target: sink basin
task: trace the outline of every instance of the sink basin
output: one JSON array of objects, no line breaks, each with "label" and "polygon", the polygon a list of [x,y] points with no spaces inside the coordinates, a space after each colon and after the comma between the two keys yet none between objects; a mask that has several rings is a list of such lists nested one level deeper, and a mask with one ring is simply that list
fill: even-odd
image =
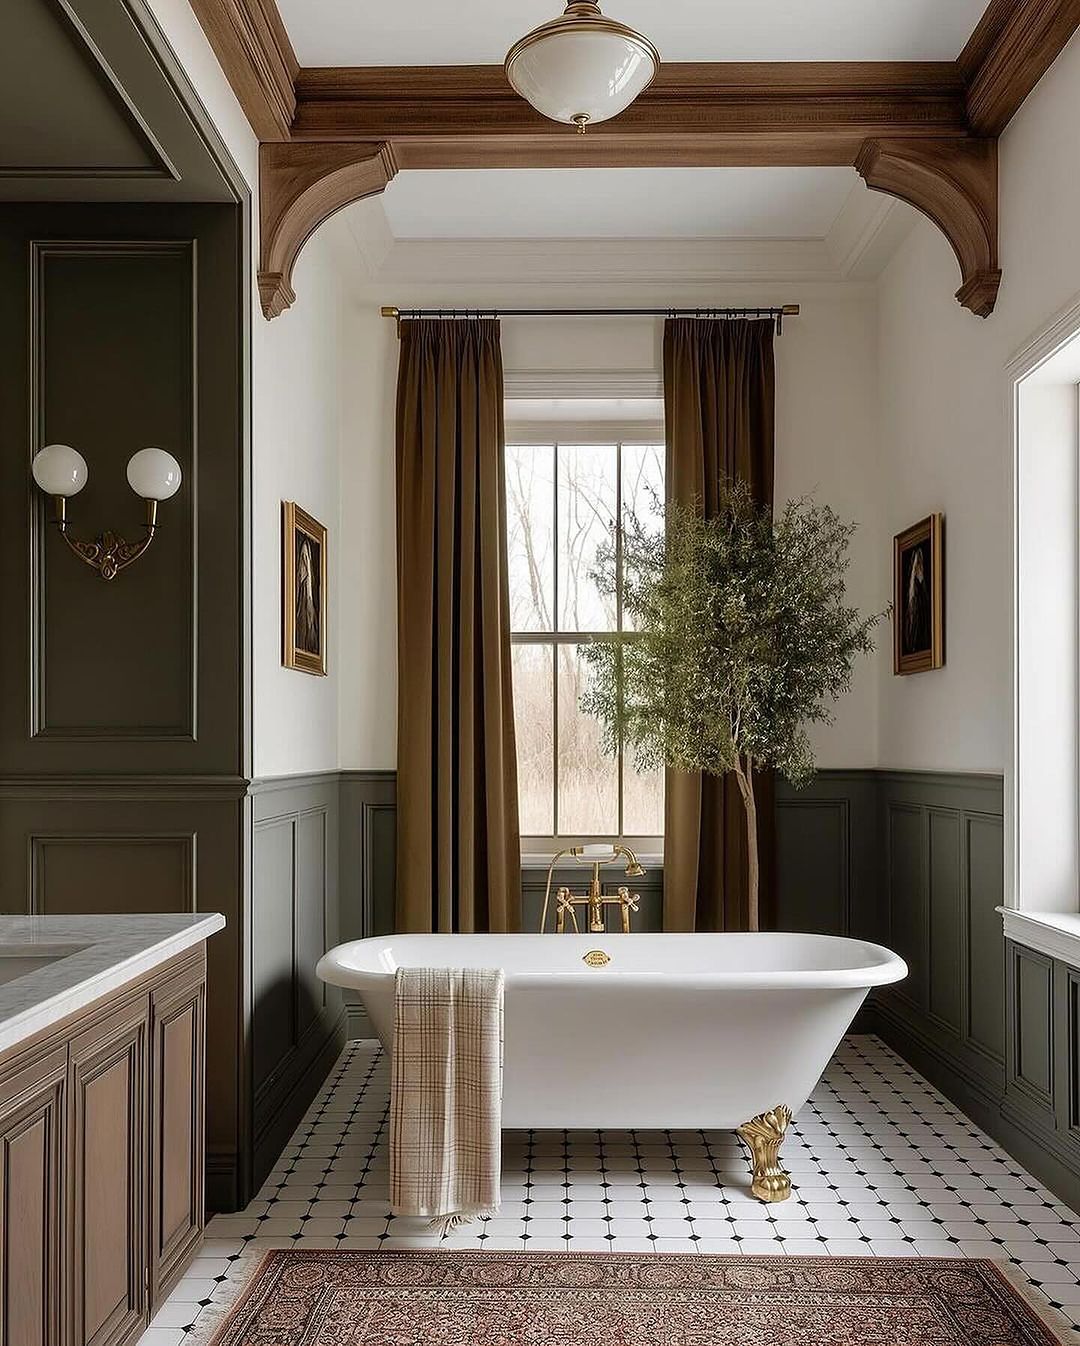
[{"label": "sink basin", "polygon": [[83,950],[90,946],[74,944],[24,944],[0,945],[0,985],[4,985]]}]

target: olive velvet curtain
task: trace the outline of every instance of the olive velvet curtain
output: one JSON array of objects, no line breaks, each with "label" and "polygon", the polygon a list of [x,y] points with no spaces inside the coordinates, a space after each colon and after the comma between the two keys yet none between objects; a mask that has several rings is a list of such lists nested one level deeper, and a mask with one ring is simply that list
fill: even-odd
[{"label": "olive velvet curtain", "polygon": [[503,378],[498,321],[434,319],[401,322],[397,412],[398,688],[397,929],[414,932],[503,931],[517,929],[520,903],[520,857],[510,649],[503,451]]},{"label": "olive velvet curtain", "polygon": [[[667,490],[669,498],[703,508],[707,517],[716,511],[719,486],[725,477],[747,481],[757,499],[772,504],[774,461],[774,365],[772,320],[671,318],[666,322],[664,338],[664,381],[667,448]],[[734,778],[668,771],[666,780],[664,906],[664,929],[718,931],[748,928],[746,826],[742,802]],[[766,925],[774,908],[773,786],[771,773],[757,773],[756,786],[759,826],[761,924]]]}]

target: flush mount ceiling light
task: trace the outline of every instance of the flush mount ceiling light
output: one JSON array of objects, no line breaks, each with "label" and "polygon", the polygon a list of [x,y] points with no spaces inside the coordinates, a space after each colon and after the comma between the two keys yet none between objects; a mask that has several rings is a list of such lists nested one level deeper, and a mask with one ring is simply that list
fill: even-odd
[{"label": "flush mount ceiling light", "polygon": [[564,14],[523,36],[508,52],[505,63],[506,76],[513,89],[546,117],[576,126],[583,134],[589,124],[610,119],[625,110],[652,82],[660,66],[660,56],[651,41],[627,26],[603,15],[595,0],[568,0]]}]

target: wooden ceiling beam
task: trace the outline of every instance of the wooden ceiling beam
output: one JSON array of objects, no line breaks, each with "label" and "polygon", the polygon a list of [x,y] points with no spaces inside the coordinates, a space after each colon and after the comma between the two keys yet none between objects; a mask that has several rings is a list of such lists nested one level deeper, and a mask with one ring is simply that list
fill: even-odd
[{"label": "wooden ceiling beam", "polygon": [[[393,139],[400,145],[419,137],[431,147],[437,142],[513,141],[557,158],[593,141],[632,146],[649,155],[665,140],[714,142],[758,136],[788,141],[807,163],[813,153],[828,155],[822,162],[840,162],[834,142],[856,143],[873,134],[937,135],[965,133],[964,87],[952,63],[715,63],[663,65],[655,82],[620,116],[579,136],[575,129],[546,120],[510,88],[500,66],[302,69],[297,80],[297,105],[292,136],[297,139]],[[806,148],[817,141],[821,151]]]},{"label": "wooden ceiling beam", "polygon": [[190,0],[191,5],[250,124],[261,142],[288,140],[296,107],[296,85],[300,68],[275,0]]},{"label": "wooden ceiling beam", "polygon": [[966,114],[971,131],[978,136],[999,136],[1080,25],[1080,0],[992,0],[955,65],[966,86]]}]

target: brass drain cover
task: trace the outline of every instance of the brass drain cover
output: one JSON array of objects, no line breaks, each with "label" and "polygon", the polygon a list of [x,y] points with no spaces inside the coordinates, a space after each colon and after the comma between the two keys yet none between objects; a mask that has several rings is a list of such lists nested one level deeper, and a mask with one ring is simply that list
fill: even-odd
[{"label": "brass drain cover", "polygon": [[583,957],[583,962],[587,965],[593,967],[599,967],[604,966],[611,961],[610,956],[600,950],[593,950],[586,953]]}]

